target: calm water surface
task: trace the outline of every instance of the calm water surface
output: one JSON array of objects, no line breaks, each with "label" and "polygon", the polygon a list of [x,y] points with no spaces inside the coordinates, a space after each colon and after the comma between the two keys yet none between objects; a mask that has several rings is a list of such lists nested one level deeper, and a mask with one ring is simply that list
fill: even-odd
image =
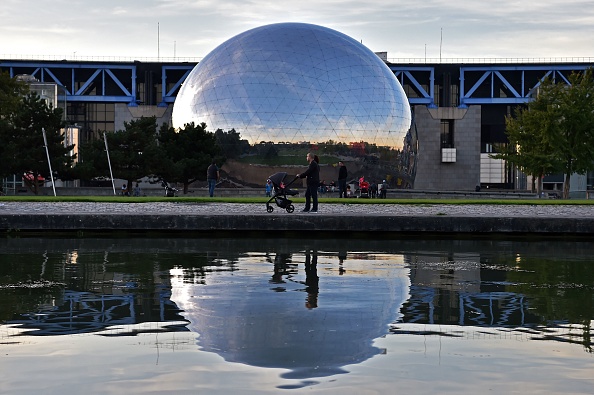
[{"label": "calm water surface", "polygon": [[592,351],[594,308],[594,242],[553,240],[512,241],[508,240],[338,240],[129,238],[109,239],[20,238],[0,240],[0,393],[42,394],[285,393],[365,394],[402,393],[428,394],[437,393],[467,394],[556,393],[591,394],[594,390],[594,355]]}]

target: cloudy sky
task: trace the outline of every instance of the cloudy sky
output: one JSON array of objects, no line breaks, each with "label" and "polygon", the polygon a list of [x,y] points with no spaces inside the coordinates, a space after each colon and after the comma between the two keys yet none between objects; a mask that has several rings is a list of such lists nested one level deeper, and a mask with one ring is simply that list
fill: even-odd
[{"label": "cloudy sky", "polygon": [[104,57],[146,60],[150,58],[190,58],[198,60],[224,41],[246,30],[266,24],[282,22],[301,22],[317,24],[340,31],[361,42],[375,52],[388,52],[388,58],[448,59],[491,58],[573,58],[594,57],[594,0],[500,0],[496,1],[464,0],[357,0],[303,0],[295,1],[251,0],[101,0],[97,1],[61,0],[2,0],[0,11],[0,58],[35,57],[77,59]]}]

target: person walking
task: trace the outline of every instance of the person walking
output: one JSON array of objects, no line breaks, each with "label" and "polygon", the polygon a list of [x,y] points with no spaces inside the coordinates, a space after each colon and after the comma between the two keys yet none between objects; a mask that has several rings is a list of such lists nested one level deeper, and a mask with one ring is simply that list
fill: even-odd
[{"label": "person walking", "polygon": [[303,173],[297,175],[297,177],[302,178],[306,178],[306,183],[307,187],[305,195],[306,201],[305,208],[301,211],[306,212],[318,212],[318,188],[320,179],[319,178],[319,167],[318,163],[315,159],[315,157],[312,153],[308,153],[306,158],[309,164],[308,169]]},{"label": "person walking", "polygon": [[387,195],[387,191],[388,185],[386,182],[386,180],[383,180],[381,186],[380,184],[381,188],[379,197],[383,199],[385,199]]},{"label": "person walking", "polygon": [[339,192],[339,198],[347,198],[347,180],[348,174],[347,169],[343,162],[341,161],[338,162],[339,166],[338,180]]},{"label": "person walking", "polygon": [[211,164],[207,169],[207,180],[209,191],[209,196],[212,197],[214,196],[214,192],[216,185],[216,184],[220,177],[220,173],[218,168],[214,159],[213,159]]}]

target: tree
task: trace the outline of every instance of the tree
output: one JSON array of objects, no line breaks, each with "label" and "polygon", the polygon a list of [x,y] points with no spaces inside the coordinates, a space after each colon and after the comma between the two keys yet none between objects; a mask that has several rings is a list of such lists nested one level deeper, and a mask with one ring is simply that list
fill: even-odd
[{"label": "tree", "polygon": [[218,128],[215,132],[216,141],[222,151],[222,154],[228,159],[234,159],[239,157],[245,151],[249,150],[249,145],[246,140],[241,140],[240,133],[232,129],[226,132]]},{"label": "tree", "polygon": [[13,134],[12,130],[11,119],[22,103],[22,98],[26,93],[29,87],[23,82],[19,81],[15,78],[11,78],[7,72],[0,72],[0,135],[4,143],[0,144],[0,179],[12,175],[6,165],[10,162],[5,157],[5,152],[7,138]]},{"label": "tree", "polygon": [[[542,177],[555,171],[560,165],[555,159],[552,137],[556,132],[552,129],[556,126],[554,120],[558,115],[550,110],[554,102],[554,97],[541,94],[537,100],[530,102],[528,106],[517,109],[513,116],[506,117],[506,132],[509,142],[507,146],[497,147],[499,152],[491,157],[498,159],[504,159],[513,164],[523,172],[532,176],[534,181],[538,179],[537,190],[540,194]],[[548,81],[542,84],[548,87]]]},{"label": "tree", "polygon": [[[144,117],[124,123],[125,130],[105,133],[108,144],[110,160],[114,177],[126,180],[127,192],[131,191],[133,182],[153,173],[152,165],[155,157],[159,154],[156,137],[157,126],[155,117]],[[77,174],[84,179],[90,179],[94,177],[109,177],[110,173],[105,146],[105,140],[97,139],[86,144],[81,147],[81,161],[77,166]]]},{"label": "tree", "polygon": [[574,173],[582,174],[594,168],[594,83],[592,68],[582,73],[572,73],[569,77],[569,85],[555,83],[549,79],[545,79],[540,86],[537,97],[525,107],[518,110],[513,117],[506,117],[506,132],[510,145],[491,157],[508,160],[528,174],[541,179],[543,175],[561,173],[565,175],[563,198],[569,198],[570,176]]},{"label": "tree", "polygon": [[157,158],[158,165],[153,166],[157,175],[170,182],[182,183],[184,195],[188,192],[189,185],[198,180],[206,180],[206,169],[214,158],[221,165],[223,160],[220,148],[217,144],[217,140],[214,134],[207,131],[205,122],[197,125],[191,122],[178,131],[170,127],[163,126],[160,130],[158,139],[163,157]]},{"label": "tree", "polygon": [[570,86],[555,85],[559,99],[559,112],[557,134],[553,137],[556,149],[556,158],[560,163],[559,172],[565,173],[565,178],[563,194],[564,198],[569,198],[570,178],[572,173],[583,174],[590,170],[594,170],[594,76],[592,68],[581,74],[573,73],[569,78]]},{"label": "tree", "polygon": [[0,72],[0,118],[5,120],[19,108],[23,96],[28,92],[28,85],[25,83],[9,76],[9,74],[5,72]]},{"label": "tree", "polygon": [[[70,178],[70,172],[76,155],[71,153],[75,145],[65,146],[65,137],[63,131],[64,123],[62,119],[62,110],[58,108],[53,109],[35,93],[31,93],[23,97],[20,105],[15,112],[7,116],[7,122],[0,130],[0,141],[4,141],[0,158],[2,165],[2,176],[17,174],[22,174],[26,185],[33,193],[38,194],[39,180],[43,178]],[[43,128],[46,132],[47,148],[54,174],[50,174],[42,132]]]}]

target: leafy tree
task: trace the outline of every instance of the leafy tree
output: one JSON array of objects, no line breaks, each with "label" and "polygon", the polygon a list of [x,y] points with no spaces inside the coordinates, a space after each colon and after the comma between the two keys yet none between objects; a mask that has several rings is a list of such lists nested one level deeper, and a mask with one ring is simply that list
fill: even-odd
[{"label": "leafy tree", "polygon": [[[513,164],[526,174],[533,176],[533,180],[538,180],[537,191],[541,192],[541,182],[544,175],[553,173],[561,165],[556,161],[552,136],[556,133],[554,129],[556,125],[555,119],[559,115],[550,110],[554,107],[555,97],[542,94],[534,101],[530,102],[527,107],[522,107],[516,110],[514,116],[506,117],[506,132],[510,144],[498,148],[499,153],[491,156],[497,159],[504,159]],[[548,80],[543,83],[543,89],[547,89],[551,85]]]},{"label": "leafy tree", "polygon": [[234,159],[239,157],[243,153],[249,150],[249,145],[246,140],[241,140],[240,133],[232,129],[226,132],[218,128],[215,132],[216,141],[222,151],[222,154],[228,159]]},{"label": "leafy tree", "polygon": [[155,174],[168,181],[182,183],[184,195],[188,192],[189,185],[198,180],[206,180],[206,169],[214,158],[220,165],[223,160],[220,148],[217,144],[217,140],[214,134],[206,130],[206,123],[196,124],[190,122],[178,131],[170,127],[163,126],[160,130],[158,139],[163,157],[155,158]]},{"label": "leafy tree", "polygon": [[[22,98],[26,93],[29,87],[23,82],[19,81],[15,78],[11,78],[7,72],[0,72],[0,135],[4,139],[1,141],[6,141],[5,137],[12,135],[12,130],[11,119],[22,103]],[[9,162],[5,157],[5,152],[6,144],[0,144],[0,179],[12,175],[6,166]]]},{"label": "leafy tree", "polygon": [[[14,112],[5,118],[7,122],[0,129],[0,141],[3,141],[3,147],[0,153],[0,158],[2,165],[2,176],[17,174],[25,175],[24,182],[33,193],[38,194],[39,183],[36,181],[42,177],[49,178],[55,177],[65,179],[70,178],[71,167],[77,155],[71,153],[75,145],[65,146],[65,137],[63,132],[62,109],[58,108],[53,109],[35,93],[30,93],[22,99],[21,104]],[[46,133],[47,148],[54,174],[50,174],[42,131],[44,129]]]},{"label": "leafy tree", "polygon": [[[105,133],[107,140],[111,165],[114,178],[124,179],[129,193],[134,182],[153,173],[152,165],[155,162],[154,158],[159,155],[159,149],[157,145],[156,134],[157,126],[155,117],[144,117],[124,123],[125,130]],[[86,144],[81,147],[81,162],[76,166],[77,174],[83,179],[90,179],[94,177],[109,177],[110,173],[105,147],[105,140],[97,139]]]},{"label": "leafy tree", "polygon": [[518,110],[514,117],[506,118],[506,131],[510,145],[492,157],[508,160],[528,174],[540,178],[548,174],[561,173],[565,175],[563,198],[569,198],[570,176],[574,173],[582,174],[594,168],[594,81],[592,68],[582,73],[572,73],[569,77],[569,85],[555,83],[549,79],[544,80],[539,89],[538,96],[525,107]]},{"label": "leafy tree", "polygon": [[557,134],[554,138],[557,155],[556,159],[562,164],[557,170],[565,175],[563,195],[565,199],[569,197],[570,177],[572,173],[584,174],[590,170],[594,170],[594,71],[590,69],[581,74],[573,73],[569,78],[570,85],[568,87],[559,84],[555,86],[559,97],[559,112]]},{"label": "leafy tree", "polygon": [[28,85],[25,83],[9,76],[9,74],[5,72],[0,72],[0,118],[5,120],[19,108],[23,96],[28,92]]}]

